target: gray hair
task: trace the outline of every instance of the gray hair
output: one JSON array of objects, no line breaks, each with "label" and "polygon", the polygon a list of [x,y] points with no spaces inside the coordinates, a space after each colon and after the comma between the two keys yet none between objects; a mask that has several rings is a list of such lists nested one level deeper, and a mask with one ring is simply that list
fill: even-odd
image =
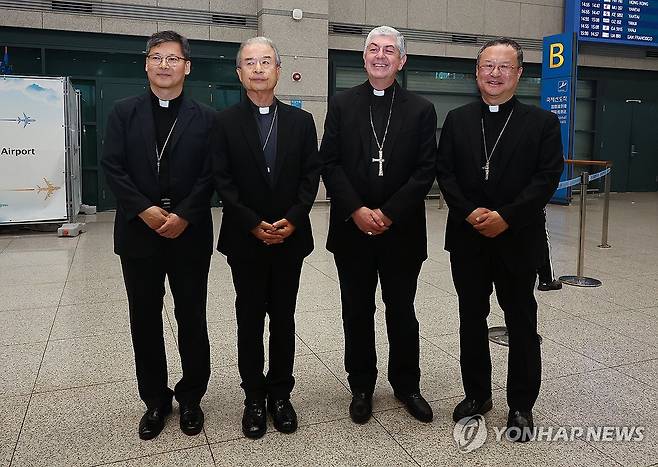
[{"label": "gray hair", "polygon": [[180,45],[184,59],[189,60],[190,58],[190,46],[187,38],[174,31],[168,30],[170,31],[160,31],[151,35],[147,41],[146,48],[146,54],[149,54],[151,49],[156,46],[166,42],[175,42]]},{"label": "gray hair", "polygon": [[274,50],[275,56],[275,62],[277,66],[281,66],[281,59],[277,48],[271,39],[263,36],[259,36],[257,37],[253,37],[242,42],[237,53],[236,58],[236,68],[240,68],[241,57],[242,51],[245,47],[254,44],[264,44],[270,46]]},{"label": "gray hair", "polygon": [[371,30],[367,36],[364,46],[364,56],[366,52],[368,47],[372,41],[374,37],[379,36],[391,36],[395,38],[397,48],[400,54],[400,57],[404,57],[406,54],[406,49],[404,36],[400,32],[394,28],[389,26],[380,26]]},{"label": "gray hair", "polygon": [[495,39],[488,41],[482,46],[478,52],[476,60],[476,64],[479,64],[481,54],[485,51],[484,50],[490,47],[498,45],[503,45],[511,47],[516,51],[517,57],[518,67],[523,67],[523,51],[521,47],[517,42],[512,39],[505,37],[500,37]]}]

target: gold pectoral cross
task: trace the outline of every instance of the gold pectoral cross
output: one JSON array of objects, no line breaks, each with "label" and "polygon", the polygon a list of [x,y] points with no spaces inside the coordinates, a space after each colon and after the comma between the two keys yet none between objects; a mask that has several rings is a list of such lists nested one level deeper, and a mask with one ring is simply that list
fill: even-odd
[{"label": "gold pectoral cross", "polygon": [[379,158],[372,158],[372,162],[377,162],[379,163],[379,167],[378,176],[383,176],[383,165],[384,161],[383,154],[383,150],[380,149],[378,152]]}]

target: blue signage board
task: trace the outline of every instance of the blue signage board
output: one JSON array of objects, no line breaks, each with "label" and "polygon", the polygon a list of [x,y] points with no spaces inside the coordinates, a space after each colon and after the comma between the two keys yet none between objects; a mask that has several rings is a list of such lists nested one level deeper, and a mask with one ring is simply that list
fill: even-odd
[{"label": "blue signage board", "polygon": [[[541,104],[543,108],[556,114],[559,118],[564,155],[564,159],[573,159],[573,153],[575,109],[576,57],[577,53],[576,41],[573,33],[564,33],[543,38],[543,52],[541,90]],[[569,202],[569,193],[567,189],[561,189],[556,191],[552,199],[553,202],[565,204]],[[570,165],[566,165],[560,180],[565,180],[569,178],[572,171]]]},{"label": "blue signage board", "polygon": [[579,41],[610,43],[631,45],[652,46],[658,46],[658,0],[566,0],[565,11],[565,31],[576,33]]},{"label": "blue signage board", "polygon": [[298,99],[292,99],[291,102],[291,106],[299,108],[302,108],[303,102],[302,100]]}]

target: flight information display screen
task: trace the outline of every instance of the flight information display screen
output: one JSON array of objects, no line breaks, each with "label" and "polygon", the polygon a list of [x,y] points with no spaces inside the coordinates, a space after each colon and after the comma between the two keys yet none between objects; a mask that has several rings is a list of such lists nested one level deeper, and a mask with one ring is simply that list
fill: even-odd
[{"label": "flight information display screen", "polygon": [[572,4],[571,8],[572,24],[578,36],[578,41],[586,41],[651,46],[658,46],[658,0],[574,0],[566,2]]}]

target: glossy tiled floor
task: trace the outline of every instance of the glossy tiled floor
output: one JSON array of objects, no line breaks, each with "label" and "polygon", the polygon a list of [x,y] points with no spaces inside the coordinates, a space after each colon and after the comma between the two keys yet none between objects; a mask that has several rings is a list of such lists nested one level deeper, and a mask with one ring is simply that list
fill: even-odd
[{"label": "glossy tiled floor", "polygon": [[[484,446],[466,455],[459,452],[453,439],[452,409],[462,396],[458,359],[457,302],[450,276],[447,254],[441,249],[446,211],[437,209],[435,200],[428,203],[430,258],[424,265],[416,303],[422,334],[422,389],[435,411],[435,421],[425,426],[412,419],[394,398],[385,378],[381,377],[375,393],[375,417],[363,427],[353,424],[346,413],[350,398],[342,365],[343,343],[338,286],[332,257],[324,248],[329,208],[320,204],[311,212],[318,247],[305,263],[297,313],[296,387],[293,396],[301,427],[294,435],[281,435],[272,429],[258,442],[243,438],[240,430],[241,396],[237,366],[233,290],[226,260],[216,253],[212,261],[208,313],[213,371],[208,393],[203,402],[207,422],[203,434],[189,438],[178,430],[177,411],[156,441],[140,442],[135,431],[143,409],[137,395],[125,297],[118,258],[111,251],[112,213],[87,218],[89,231],[79,237],[60,239],[49,233],[0,233],[0,465],[22,466],[93,465],[116,463],[123,465],[481,465],[615,465],[646,466],[658,461],[658,193],[646,194],[612,194],[609,249],[599,249],[602,201],[594,196],[588,203],[588,227],[585,274],[603,280],[603,287],[592,289],[565,287],[562,291],[538,292],[544,364],[542,391],[534,414],[537,426],[645,426],[645,439],[640,442],[537,442],[520,445],[495,440],[493,428],[505,425],[505,348],[492,344],[494,371],[494,410],[486,416],[490,436]],[[550,206],[548,215],[557,273],[576,273],[578,204],[568,207]],[[170,295],[166,298],[166,338],[172,382],[180,371]],[[386,333],[380,308],[377,331],[381,370],[386,363]],[[501,310],[494,304],[490,324],[502,324]]]}]

